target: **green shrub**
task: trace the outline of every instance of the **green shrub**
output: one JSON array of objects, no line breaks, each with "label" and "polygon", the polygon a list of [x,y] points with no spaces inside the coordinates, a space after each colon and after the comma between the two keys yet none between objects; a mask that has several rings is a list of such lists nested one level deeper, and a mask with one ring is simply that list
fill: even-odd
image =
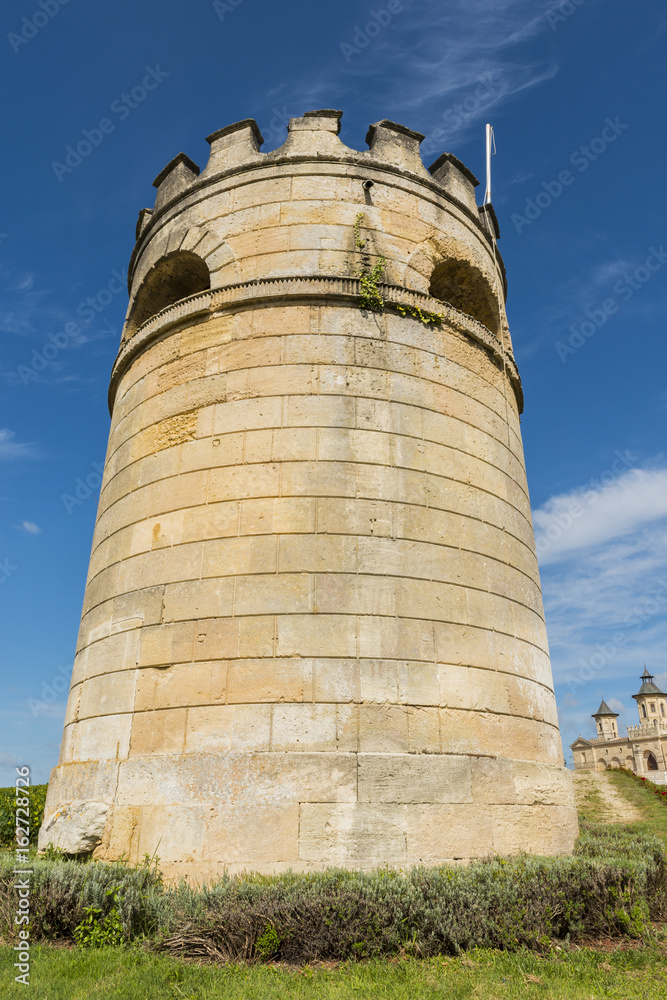
[{"label": "green shrub", "polygon": [[[16,793],[15,786],[0,788],[0,848],[7,849],[13,849],[16,845],[15,839],[16,817]],[[46,784],[34,785],[20,790],[22,796],[28,795],[30,801],[30,846],[36,846],[40,826],[42,822],[47,788]]]},{"label": "green shrub", "polygon": [[[580,939],[584,936],[649,936],[650,922],[667,916],[667,858],[659,839],[624,827],[601,826],[584,829],[573,856],[495,858],[461,867],[416,867],[404,872],[388,869],[362,873],[339,869],[306,874],[228,876],[202,889],[183,884],[165,889],[155,868],[35,859],[32,882],[33,938],[83,939],[93,945],[122,932],[123,941],[147,935],[155,949],[172,954],[221,961],[277,958],[298,964],[327,959],[343,960],[399,953],[423,956],[458,953],[476,946],[514,950],[524,947],[543,950],[554,940]],[[0,862],[0,931],[12,934],[10,914],[13,910],[11,863]]]},{"label": "green shrub", "polygon": [[[94,920],[87,923],[104,923],[113,909],[117,909],[125,941],[156,931],[154,923],[155,903],[150,899],[152,892],[159,896],[162,892],[161,878],[155,867],[145,863],[136,867],[130,867],[123,863],[109,864],[32,856],[29,863],[33,873],[30,879],[30,930],[32,940],[76,941],[76,929],[93,913]],[[12,886],[15,879],[12,870],[15,866],[13,853],[0,854],[0,936],[13,937],[15,930],[13,922],[16,900]]]}]

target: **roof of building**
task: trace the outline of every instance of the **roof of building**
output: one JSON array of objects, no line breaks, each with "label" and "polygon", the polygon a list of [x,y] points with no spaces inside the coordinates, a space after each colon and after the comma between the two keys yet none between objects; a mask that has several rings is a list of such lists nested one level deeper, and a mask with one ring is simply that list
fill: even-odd
[{"label": "roof of building", "polygon": [[618,717],[618,713],[613,712],[606,703],[603,699],[596,713],[593,713],[592,717],[595,718],[599,716],[607,716]]},{"label": "roof of building", "polygon": [[634,700],[646,695],[666,697],[665,693],[661,691],[653,681],[653,675],[649,673],[646,666],[643,673],[641,676],[642,684],[638,692],[632,696]]}]

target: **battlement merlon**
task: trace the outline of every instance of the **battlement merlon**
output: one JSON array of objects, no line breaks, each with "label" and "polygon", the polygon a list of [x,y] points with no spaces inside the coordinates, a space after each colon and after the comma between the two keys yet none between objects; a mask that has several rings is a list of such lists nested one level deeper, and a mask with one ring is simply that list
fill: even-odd
[{"label": "battlement merlon", "polygon": [[200,167],[184,153],[180,152],[168,163],[153,181],[153,185],[157,190],[156,200],[153,211],[153,215],[157,214],[163,206],[177,198],[188,190],[200,173]]},{"label": "battlement merlon", "polygon": [[473,189],[480,184],[472,172],[452,153],[444,153],[427,169],[421,160],[419,148],[423,135],[402,125],[385,119],[371,125],[366,136],[369,150],[360,151],[345,145],[339,138],[342,111],[330,109],[305,112],[302,117],[289,119],[287,138],[281,146],[269,152],[260,152],[264,140],[255,119],[245,119],[221,128],[206,138],[211,147],[208,161],[203,171],[184,153],[180,153],[165,166],[154,183],[159,189],[151,216],[144,214],[137,228],[137,241],[143,237],[168,206],[196,189],[227,173],[272,163],[287,158],[301,157],[352,161],[361,166],[366,163],[400,171],[431,185],[450,199],[464,206],[474,216],[488,236],[489,227],[479,216]]},{"label": "battlement merlon", "polygon": [[256,122],[252,119],[245,119],[220,129],[209,135],[206,140],[211,146],[208,162],[202,174],[203,179],[252,162],[261,162],[264,155],[260,153],[260,147],[265,142]]}]

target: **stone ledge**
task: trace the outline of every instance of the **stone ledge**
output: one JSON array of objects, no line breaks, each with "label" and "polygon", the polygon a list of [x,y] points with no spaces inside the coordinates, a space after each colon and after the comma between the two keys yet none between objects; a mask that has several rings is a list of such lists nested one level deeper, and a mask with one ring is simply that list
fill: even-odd
[{"label": "stone ledge", "polygon": [[[165,308],[145,322],[121,347],[112,369],[108,400],[111,413],[119,381],[137,355],[176,324],[183,320],[230,310],[240,305],[246,306],[271,301],[296,301],[306,299],[335,299],[358,304],[361,293],[361,283],[359,277],[309,276],[290,276],[251,280],[196,294]],[[520,378],[514,358],[502,345],[496,336],[477,320],[448,304],[423,293],[400,286],[381,283],[379,287],[386,304],[393,306],[403,306],[443,314],[443,324],[470,338],[487,351],[499,366],[507,370],[516,398],[520,414],[523,409],[523,396]]]}]

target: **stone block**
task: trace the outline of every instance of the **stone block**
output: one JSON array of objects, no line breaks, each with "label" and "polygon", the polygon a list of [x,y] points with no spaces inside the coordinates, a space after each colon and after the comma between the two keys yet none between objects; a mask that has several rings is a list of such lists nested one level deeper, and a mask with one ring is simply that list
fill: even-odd
[{"label": "stone block", "polygon": [[299,860],[313,862],[322,867],[330,865],[341,865],[364,868],[372,868],[390,864],[402,864],[407,863],[405,806],[374,803],[301,803],[299,819]]},{"label": "stone block", "polygon": [[276,652],[280,656],[323,657],[352,657],[356,655],[356,620],[353,616],[320,614],[314,615],[305,615],[292,614],[277,616],[277,643]]},{"label": "stone block", "polygon": [[174,663],[181,662],[190,662],[193,658],[193,649],[195,628],[194,622],[185,622],[152,626],[143,628],[141,632],[139,651],[136,663],[138,667],[155,666],[170,666]]},{"label": "stone block", "polygon": [[252,428],[280,427],[282,416],[282,399],[278,396],[267,396],[256,399],[237,399],[218,404],[215,409],[212,432],[216,434],[227,434]]},{"label": "stone block", "polygon": [[133,712],[134,706],[137,671],[125,669],[114,673],[106,673],[86,679],[81,686],[81,691],[77,714],[79,719],[94,718],[100,716],[125,714]]},{"label": "stone block", "polygon": [[393,578],[372,577],[333,572],[320,574],[316,578],[314,599],[319,613],[339,613],[366,615],[385,615],[392,616],[396,614],[395,597],[395,582]]},{"label": "stone block", "polygon": [[370,754],[363,754],[359,755],[358,774],[358,794],[360,802],[405,803],[468,803],[472,801],[471,788],[471,761],[467,756],[447,755],[436,755]]},{"label": "stone block", "polygon": [[335,750],[337,746],[337,717],[336,706],[332,704],[277,704],[272,707],[271,751],[286,751],[323,752]]},{"label": "stone block", "polygon": [[227,661],[215,661],[182,664],[178,664],[166,670],[161,668],[146,668],[140,671],[137,682],[135,711],[149,711],[155,709],[181,708],[196,705],[214,704],[225,700],[227,683]]},{"label": "stone block", "polygon": [[301,573],[280,573],[276,575],[263,575],[235,578],[234,615],[251,615],[305,613],[312,609],[313,599],[311,578]]},{"label": "stone block", "polygon": [[354,538],[344,536],[293,534],[280,537],[278,560],[278,570],[282,573],[354,573],[356,569],[356,547]]},{"label": "stone block", "polygon": [[207,810],[175,804],[166,806],[145,805],[139,811],[137,850],[137,860],[142,857],[157,855],[165,866],[174,866],[176,870],[182,870],[193,864],[202,863],[206,857],[204,850],[204,834]]},{"label": "stone block", "polygon": [[230,704],[235,703],[257,704],[261,703],[302,702],[311,700],[313,691],[313,661],[299,658],[275,659],[267,657],[259,659],[247,659],[230,662],[227,689],[227,700]]},{"label": "stone block", "polygon": [[230,578],[186,581],[168,585],[164,590],[164,598],[163,619],[165,623],[200,619],[225,617],[233,615],[234,599],[234,580]]},{"label": "stone block", "polygon": [[525,845],[530,844],[532,851],[538,854],[562,854],[571,852],[578,832],[576,813],[571,804],[557,806],[541,805],[516,805],[510,810],[504,805],[493,805],[489,807],[491,817],[493,850],[504,855],[518,854],[525,850]]},{"label": "stone block", "polygon": [[252,497],[259,497],[276,496],[279,492],[280,468],[277,464],[257,464],[210,470],[208,497],[211,502],[234,500],[241,500]]},{"label": "stone block", "polygon": [[189,542],[204,539],[215,539],[237,535],[239,531],[239,514],[240,504],[236,501],[206,504],[189,508],[184,512],[183,529],[183,542]]},{"label": "stone block", "polygon": [[272,615],[265,615],[239,619],[239,658],[271,657],[277,655],[276,644],[276,618]]},{"label": "stone block", "polygon": [[409,753],[408,717],[409,710],[407,706],[391,704],[366,705],[362,703],[359,707],[359,746],[360,752],[373,753]]},{"label": "stone block", "polygon": [[241,535],[253,535],[265,533],[285,534],[302,533],[314,533],[316,529],[316,510],[315,501],[310,498],[281,497],[256,500],[247,500],[242,502],[241,506],[239,530]]},{"label": "stone block", "polygon": [[314,659],[313,664],[313,701],[318,702],[351,703],[361,701],[360,666],[360,661],[331,658],[326,659]]},{"label": "stone block", "polygon": [[135,713],[132,719],[129,750],[129,757],[141,757],[154,755],[169,755],[182,753],[185,745],[185,729],[188,709],[183,708],[156,710]]},{"label": "stone block", "polygon": [[130,713],[123,715],[109,715],[81,720],[72,726],[72,738],[70,759],[79,762],[98,760],[121,760],[128,756],[130,733],[133,717]]},{"label": "stone block", "polygon": [[434,864],[483,857],[492,854],[492,807],[470,803],[458,804],[410,804],[406,806],[406,834],[408,855],[412,863]]},{"label": "stone block", "polygon": [[276,539],[272,536],[224,538],[203,543],[203,556],[201,564],[201,575],[203,579],[225,576],[275,573],[277,568]]},{"label": "stone block", "polygon": [[290,396],[286,401],[287,416],[286,421],[291,426],[332,427],[353,427],[355,423],[355,400],[346,396]]},{"label": "stone block", "polygon": [[207,858],[223,858],[229,863],[236,863],[250,869],[272,862],[294,862],[298,859],[299,803],[286,803],[281,805],[240,807],[222,812],[214,809],[207,817],[204,836],[204,851]]},{"label": "stone block", "polygon": [[192,658],[194,661],[225,660],[239,656],[239,619],[229,618],[207,618],[194,623],[194,642]]}]

